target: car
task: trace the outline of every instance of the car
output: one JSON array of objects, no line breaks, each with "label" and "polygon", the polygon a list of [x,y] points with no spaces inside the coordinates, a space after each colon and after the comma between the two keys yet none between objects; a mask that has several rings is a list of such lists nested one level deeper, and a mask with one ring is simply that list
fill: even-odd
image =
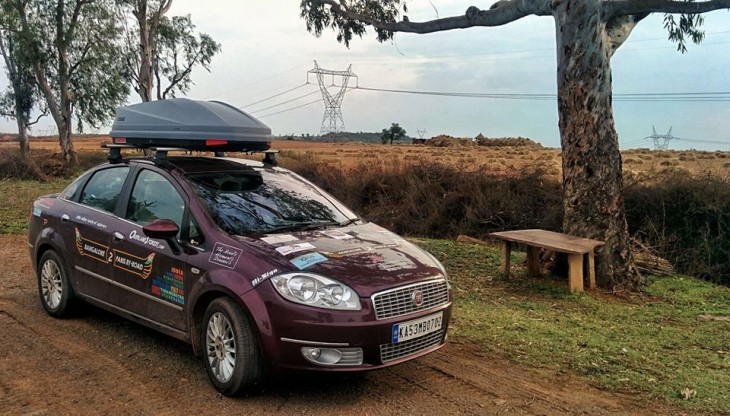
[{"label": "car", "polygon": [[[276,164],[274,153],[268,152],[263,161],[227,157],[221,150],[260,150],[265,136],[235,135],[243,128],[217,129],[215,140],[210,139],[211,129],[199,129],[222,112],[241,120],[246,113],[221,103],[177,99],[163,104],[143,103],[118,110],[108,162],[86,171],[59,193],[38,198],[31,209],[29,229],[29,250],[36,273],[41,304],[50,316],[62,318],[81,300],[191,344],[194,353],[203,357],[204,366],[215,389],[230,396],[254,387],[267,375],[290,371],[359,372],[387,367],[420,357],[444,346],[452,308],[452,294],[444,266],[428,252],[388,230],[362,218],[309,180]],[[135,116],[158,118],[169,124],[172,116],[195,125],[194,132],[174,133],[145,120],[141,133],[121,125]],[[151,149],[151,157],[121,157],[125,147]],[[217,156],[174,154],[169,145],[188,150],[213,151]],[[200,120],[187,114],[211,111],[211,118]],[[151,131],[165,131],[158,137],[141,137]]]}]

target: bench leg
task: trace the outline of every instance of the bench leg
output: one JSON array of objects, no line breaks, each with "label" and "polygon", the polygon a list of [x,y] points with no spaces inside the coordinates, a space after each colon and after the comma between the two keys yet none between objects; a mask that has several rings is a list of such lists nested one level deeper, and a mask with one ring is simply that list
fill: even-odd
[{"label": "bench leg", "polygon": [[583,254],[568,254],[569,268],[569,281],[570,291],[574,293],[579,292],[583,292]]},{"label": "bench leg", "polygon": [[503,273],[505,280],[509,280],[510,267],[511,241],[503,241],[502,248],[502,257]]},{"label": "bench leg", "polygon": [[527,248],[527,265],[528,275],[533,276],[540,276],[539,255],[539,251],[537,247],[529,246]]},{"label": "bench leg", "polygon": [[593,290],[594,289],[596,288],[595,271],[595,255],[593,251],[588,252],[588,265],[589,285],[589,289]]}]

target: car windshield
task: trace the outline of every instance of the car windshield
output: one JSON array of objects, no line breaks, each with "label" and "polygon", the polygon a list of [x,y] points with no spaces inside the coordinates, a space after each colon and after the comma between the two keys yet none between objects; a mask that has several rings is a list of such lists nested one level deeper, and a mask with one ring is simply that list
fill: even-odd
[{"label": "car windshield", "polygon": [[345,225],[354,221],[357,216],[319,188],[288,171],[278,169],[257,171],[251,170],[189,174],[186,177],[203,202],[212,217],[220,227],[230,234],[237,235],[264,234],[287,231],[295,231]]}]

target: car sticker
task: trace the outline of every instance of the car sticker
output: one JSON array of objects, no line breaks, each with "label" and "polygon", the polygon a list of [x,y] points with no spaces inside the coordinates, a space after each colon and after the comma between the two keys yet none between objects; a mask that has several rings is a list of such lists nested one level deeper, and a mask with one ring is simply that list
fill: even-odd
[{"label": "car sticker", "polygon": [[360,247],[356,247],[354,248],[342,250],[336,252],[337,255],[344,256],[358,253],[362,252],[366,250],[366,248]]},{"label": "car sticker", "polygon": [[377,264],[378,269],[385,271],[393,271],[416,268],[415,264],[409,260],[391,260],[393,261],[388,261]]},{"label": "car sticker", "polygon": [[379,249],[392,248],[398,247],[400,245],[397,243],[391,243],[387,244],[383,244],[374,246],[371,248],[377,250]]},{"label": "car sticker", "polygon": [[33,215],[37,217],[40,217],[42,213],[42,212],[41,208],[33,206]]},{"label": "car sticker", "polygon": [[165,245],[160,243],[160,242],[149,237],[143,235],[139,235],[136,230],[132,230],[129,235],[129,239],[137,241],[145,245],[148,245],[152,247],[156,248],[160,250],[165,250]]},{"label": "car sticker", "polygon": [[84,217],[86,216],[76,215],[75,219],[79,221],[95,227],[99,229],[107,229],[107,225],[99,222],[95,220]]},{"label": "car sticker", "polygon": [[235,267],[242,253],[242,250],[237,248],[220,243],[216,243],[209,258],[209,262],[223,266],[232,269]]},{"label": "car sticker", "polygon": [[163,275],[159,275],[153,278],[151,290],[152,294],[162,299],[167,300],[182,305],[185,303],[184,281],[183,270],[173,267]]},{"label": "car sticker", "polygon": [[274,269],[272,270],[267,272],[262,274],[262,275],[251,281],[252,286],[254,286],[254,287],[278,273],[279,271],[278,269]]},{"label": "car sticker", "polygon": [[111,253],[108,246],[96,242],[85,238],[81,234],[77,227],[75,228],[75,237],[77,250],[81,256],[87,256],[104,263],[109,263],[111,260]]},{"label": "car sticker", "polygon": [[331,238],[337,239],[339,240],[350,239],[355,238],[351,235],[350,235],[338,230],[322,230],[324,231],[320,231],[320,233]]},{"label": "car sticker", "polygon": [[286,255],[302,251],[316,249],[316,247],[309,243],[305,242],[286,246],[276,247],[276,251],[283,255]]},{"label": "car sticker", "polygon": [[152,252],[147,257],[140,257],[118,250],[113,250],[113,266],[117,268],[138,276],[146,280],[151,274],[154,260],[156,253]]},{"label": "car sticker", "polygon": [[295,265],[298,269],[303,270],[311,266],[328,260],[328,258],[317,252],[313,253],[308,253],[295,258],[289,261]]},{"label": "car sticker", "polygon": [[266,236],[259,239],[271,245],[285,243],[294,241],[298,241],[298,238],[292,235],[274,235],[270,236]]}]

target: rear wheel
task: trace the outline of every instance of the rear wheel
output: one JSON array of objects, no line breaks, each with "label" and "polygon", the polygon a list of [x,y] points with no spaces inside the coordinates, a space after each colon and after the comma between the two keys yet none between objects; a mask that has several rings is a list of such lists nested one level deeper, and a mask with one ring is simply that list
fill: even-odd
[{"label": "rear wheel", "polygon": [[261,364],[257,344],[249,320],[236,303],[228,298],[223,297],[214,300],[207,308],[204,316],[202,338],[202,343],[205,347],[204,359],[207,372],[212,383],[220,392],[226,395],[235,395],[254,385],[261,379]]},{"label": "rear wheel", "polygon": [[52,250],[48,250],[42,255],[37,272],[39,293],[42,305],[49,315],[56,317],[62,317],[67,316],[70,308],[76,299],[66,271],[65,265],[56,252]]}]

